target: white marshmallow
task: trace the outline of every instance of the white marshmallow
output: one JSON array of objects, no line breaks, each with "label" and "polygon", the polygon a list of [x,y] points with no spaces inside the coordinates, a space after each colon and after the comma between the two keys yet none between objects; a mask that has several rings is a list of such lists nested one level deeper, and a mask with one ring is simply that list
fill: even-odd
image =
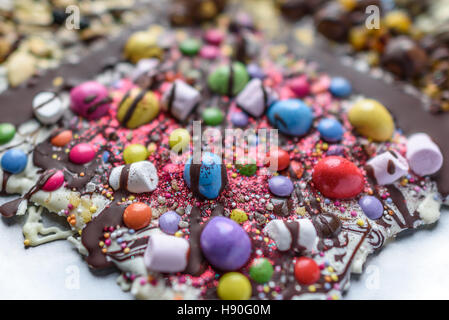
[{"label": "white marshmallow", "polygon": [[162,272],[179,272],[184,271],[188,263],[188,256],[190,245],[186,239],[178,237],[161,234],[156,234],[151,236],[150,236],[147,248],[144,255],[145,264],[148,270]]},{"label": "white marshmallow", "polygon": [[443,157],[440,149],[431,139],[427,134],[423,133],[418,133],[409,137],[407,144],[407,150],[406,157],[413,172],[421,176],[430,175],[436,173],[441,167],[443,163]]},{"label": "white marshmallow", "polygon": [[[127,191],[134,193],[139,193],[150,192],[156,189],[158,182],[158,178],[157,171],[155,167],[151,162],[147,161],[139,161],[131,164],[129,168],[129,172],[127,184]],[[111,172],[109,179],[109,183],[111,187],[115,190],[121,189],[120,182],[120,178],[123,170],[125,166],[123,165],[114,168]]]},{"label": "white marshmallow", "polygon": [[[249,114],[254,117],[258,117],[262,116],[265,110],[268,97],[268,92],[264,90],[262,81],[257,78],[252,79],[238,95],[236,98],[236,102],[239,107]],[[267,95],[267,97],[264,96]]]},{"label": "white marshmallow", "polygon": [[[174,83],[164,94],[162,100],[162,105],[165,110],[170,110],[171,114],[177,119],[181,121],[185,120],[199,102],[201,97],[199,91],[182,81],[178,79]],[[171,99],[171,106],[169,106]]]},{"label": "white marshmallow", "polygon": [[[268,235],[268,236],[274,240],[279,251],[286,251],[292,248],[292,239],[293,237],[290,231],[285,224],[283,220],[277,219],[279,220],[273,220],[268,223],[264,230]],[[297,242],[294,247],[298,246],[305,249],[308,253],[316,249],[318,239],[316,230],[312,222],[308,219],[300,219],[293,222],[298,223],[298,235]]]},{"label": "white marshmallow", "polygon": [[64,112],[64,108],[62,99],[53,92],[39,92],[34,98],[32,102],[33,111],[36,117],[41,123],[46,124],[54,124],[60,119]]},{"label": "white marshmallow", "polygon": [[387,151],[371,159],[366,164],[371,167],[373,171],[376,180],[378,184],[382,185],[386,185],[391,184],[408,173],[409,167],[406,159],[396,152],[392,151]]}]

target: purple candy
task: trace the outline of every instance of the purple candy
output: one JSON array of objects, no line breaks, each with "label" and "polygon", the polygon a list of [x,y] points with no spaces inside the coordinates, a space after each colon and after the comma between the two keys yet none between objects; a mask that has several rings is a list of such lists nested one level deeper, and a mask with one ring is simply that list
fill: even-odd
[{"label": "purple candy", "polygon": [[379,219],[383,214],[383,206],[380,200],[375,197],[371,196],[364,196],[359,200],[359,204],[363,211],[367,217],[373,220]]},{"label": "purple candy", "polygon": [[251,78],[257,78],[263,80],[266,76],[264,72],[258,65],[254,64],[249,64],[247,67],[247,71]]},{"label": "purple candy", "polygon": [[344,154],[344,148],[342,146],[336,145],[331,145],[326,153],[326,155],[330,156],[332,155],[336,155],[340,156]]},{"label": "purple candy", "polygon": [[205,226],[200,238],[200,244],[205,258],[215,267],[224,271],[230,271],[237,270],[244,266],[250,258],[251,252],[251,242],[249,237],[245,230],[238,224],[229,218],[223,217],[214,217]]},{"label": "purple candy", "polygon": [[172,211],[169,211],[160,216],[159,221],[159,226],[162,231],[168,234],[175,234],[178,230],[178,225],[181,218],[176,212]]},{"label": "purple candy", "polygon": [[248,124],[249,120],[248,115],[243,112],[235,112],[231,114],[231,121],[234,126],[239,127],[244,127]]},{"label": "purple candy", "polygon": [[275,176],[271,178],[268,182],[268,185],[271,192],[275,195],[283,197],[289,196],[292,192],[294,187],[292,181],[288,178],[284,176],[278,175],[280,176]]}]

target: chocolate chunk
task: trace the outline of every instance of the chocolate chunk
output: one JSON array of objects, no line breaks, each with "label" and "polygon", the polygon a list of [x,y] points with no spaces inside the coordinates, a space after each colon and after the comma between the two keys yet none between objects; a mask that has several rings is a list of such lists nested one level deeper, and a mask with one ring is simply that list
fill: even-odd
[{"label": "chocolate chunk", "polygon": [[313,223],[320,238],[332,238],[336,236],[340,233],[342,225],[340,219],[332,213],[320,213],[313,219]]}]

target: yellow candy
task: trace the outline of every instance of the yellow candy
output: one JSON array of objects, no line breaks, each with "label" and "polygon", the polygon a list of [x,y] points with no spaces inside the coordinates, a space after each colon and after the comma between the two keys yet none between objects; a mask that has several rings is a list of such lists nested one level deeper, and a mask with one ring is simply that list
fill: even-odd
[{"label": "yellow candy", "polygon": [[126,164],[130,164],[135,162],[142,161],[146,160],[148,157],[148,151],[145,146],[144,146],[140,144],[132,144],[125,148],[123,155],[124,156],[124,160]]},{"label": "yellow candy", "polygon": [[250,282],[247,277],[240,273],[236,272],[230,272],[225,274],[220,278],[217,289],[217,293],[220,299],[225,300],[247,300],[251,297],[252,289]]},{"label": "yellow candy", "polygon": [[395,127],[392,116],[386,108],[382,104],[375,100],[369,99],[365,99],[357,102],[354,105],[349,111],[349,120],[350,122],[360,134],[375,141],[387,141],[392,137]]},{"label": "yellow candy", "polygon": [[133,63],[137,63],[139,60],[147,58],[157,58],[161,59],[163,54],[162,48],[158,46],[157,41],[157,33],[145,31],[139,31],[130,36],[125,46],[124,51],[125,58],[129,60]]},{"label": "yellow candy", "polygon": [[118,120],[124,124],[127,128],[132,129],[136,128],[149,122],[155,118],[159,112],[159,102],[154,93],[150,91],[146,92],[134,87],[130,92],[128,92],[120,104],[118,109],[117,116]]},{"label": "yellow candy", "polygon": [[411,25],[411,21],[409,17],[404,11],[397,10],[387,13],[384,19],[385,24],[387,28],[395,30],[402,33],[408,33],[410,30]]},{"label": "yellow candy", "polygon": [[364,27],[357,27],[351,29],[349,35],[349,41],[355,50],[361,50],[366,46],[368,34],[367,36],[367,29]]},{"label": "yellow candy", "polygon": [[171,132],[169,139],[169,145],[171,149],[175,152],[184,151],[189,147],[191,138],[189,133],[186,129],[182,128],[178,128]]},{"label": "yellow candy", "polygon": [[231,211],[230,218],[236,222],[238,223],[242,223],[248,220],[248,215],[243,210],[237,209],[235,209]]},{"label": "yellow candy", "polygon": [[339,0],[339,2],[344,9],[348,11],[349,11],[353,10],[356,6],[357,4],[357,0]]}]

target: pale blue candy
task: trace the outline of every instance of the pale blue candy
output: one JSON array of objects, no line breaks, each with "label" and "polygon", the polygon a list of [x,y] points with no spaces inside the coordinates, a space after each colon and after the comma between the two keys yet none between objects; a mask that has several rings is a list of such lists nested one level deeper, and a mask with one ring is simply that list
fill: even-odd
[{"label": "pale blue candy", "polygon": [[331,142],[335,142],[341,140],[342,137],[344,132],[343,127],[340,122],[335,119],[329,118],[325,118],[320,121],[317,127],[318,131],[319,131],[322,138],[327,141]]},{"label": "pale blue candy", "polygon": [[184,179],[186,183],[196,196],[198,196],[195,191],[195,189],[199,192],[202,197],[209,199],[216,199],[219,195],[223,185],[227,184],[227,176],[223,175],[224,179],[222,179],[222,170],[225,170],[225,168],[220,157],[214,154],[205,151],[202,155],[202,162],[199,177],[199,181],[198,186],[194,187],[191,186],[191,178],[190,174],[192,161],[192,158],[189,159],[186,164],[184,170]]},{"label": "pale blue candy", "polygon": [[16,174],[20,173],[25,170],[27,163],[27,154],[23,151],[19,149],[11,149],[7,151],[6,151],[2,157],[1,160],[1,166],[4,171],[14,174]]},{"label": "pale blue candy", "polygon": [[330,85],[329,90],[334,96],[339,97],[346,97],[350,95],[352,91],[352,87],[350,83],[347,79],[340,77],[336,77],[331,80],[331,84]]},{"label": "pale blue candy", "polygon": [[312,124],[314,117],[312,111],[302,100],[296,99],[289,99],[275,102],[269,109],[267,113],[270,123],[280,130],[282,133],[293,136],[302,136],[308,132]]}]

